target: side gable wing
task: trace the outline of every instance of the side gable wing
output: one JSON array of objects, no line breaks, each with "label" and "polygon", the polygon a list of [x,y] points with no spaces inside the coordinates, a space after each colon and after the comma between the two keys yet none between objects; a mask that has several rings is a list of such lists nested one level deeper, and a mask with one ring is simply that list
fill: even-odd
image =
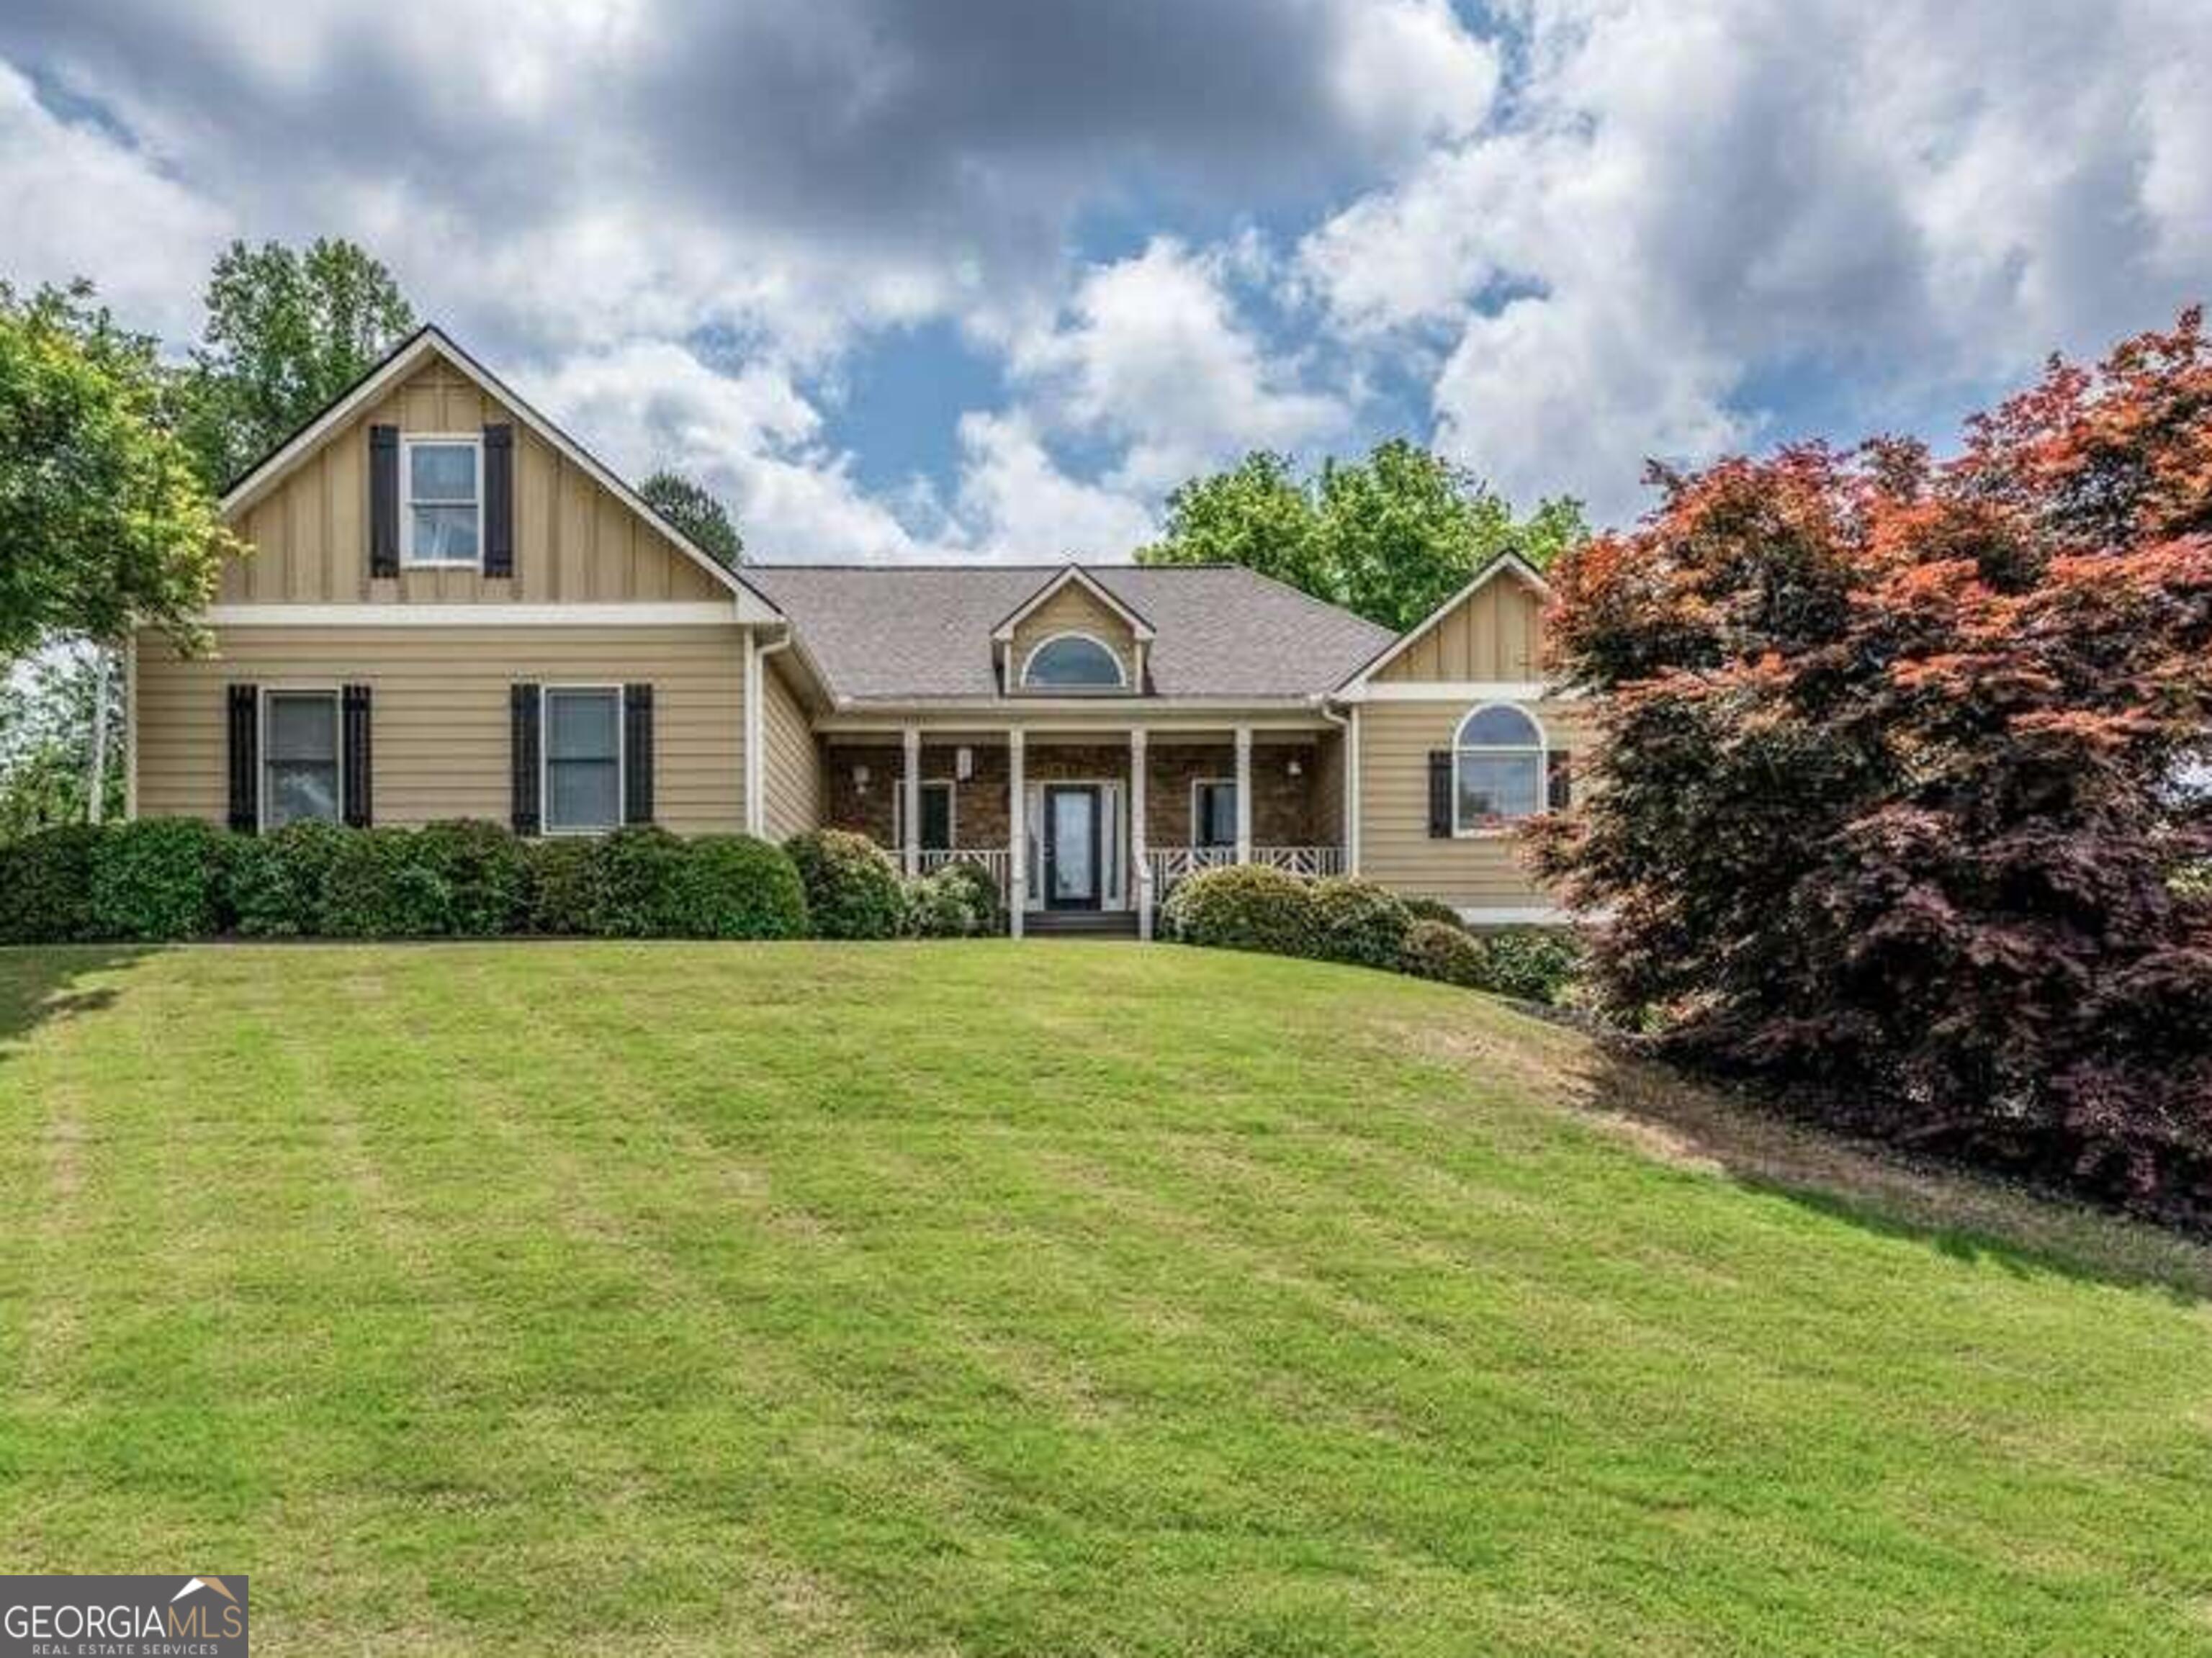
[{"label": "side gable wing", "polygon": [[1540,677],[1542,612],[1550,591],[1540,573],[1515,554],[1493,558],[1469,583],[1344,682],[1334,695],[1343,700],[1358,700],[1375,685],[1398,683],[1474,683],[1534,685]]}]

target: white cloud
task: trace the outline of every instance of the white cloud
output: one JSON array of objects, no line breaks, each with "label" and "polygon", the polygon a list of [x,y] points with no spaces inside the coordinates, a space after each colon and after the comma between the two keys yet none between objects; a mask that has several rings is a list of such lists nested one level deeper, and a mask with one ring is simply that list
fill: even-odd
[{"label": "white cloud", "polygon": [[1881,8],[1832,0],[1528,0],[1517,11],[1526,62],[1506,118],[1467,139],[1436,145],[1398,181],[1352,202],[1301,244],[1297,277],[1344,338],[1407,362],[1443,342],[1431,392],[1440,440],[1468,463],[1521,489],[1574,489],[1609,517],[1636,509],[1638,456],[1698,459],[1765,432],[1772,410],[1747,407],[1762,374],[1796,371],[1851,387],[1850,406],[1911,410],[2016,381],[2051,349],[2093,353],[2117,334],[2160,324],[2203,287],[2212,235],[2212,41],[2191,0],[2130,0],[2094,9],[2046,0],[1912,0]]},{"label": "white cloud", "polygon": [[1033,425],[1024,416],[970,413],[959,422],[963,461],[955,507],[963,526],[960,551],[1012,562],[1050,561],[1074,557],[1110,561],[1123,558],[1156,532],[1152,516],[1141,501],[1113,486],[1085,483],[1070,477],[1055,463]]},{"label": "white cloud", "polygon": [[228,214],[164,173],[154,161],[95,126],[65,124],[42,106],[29,80],[0,61],[0,225],[17,228],[13,234],[0,231],[8,255],[4,277],[25,288],[88,275],[125,324],[157,331],[173,341],[197,336],[199,285],[231,227]]},{"label": "white cloud", "polygon": [[1195,255],[1171,239],[1158,239],[1134,257],[1089,270],[1078,283],[1064,316],[1016,338],[1011,364],[1039,419],[1067,429],[1100,433],[1127,446],[1113,481],[1126,491],[1160,492],[1250,447],[1291,447],[1343,427],[1349,413],[1336,399],[1301,387],[1292,365],[1269,357],[1261,339],[1239,321],[1221,257]]}]

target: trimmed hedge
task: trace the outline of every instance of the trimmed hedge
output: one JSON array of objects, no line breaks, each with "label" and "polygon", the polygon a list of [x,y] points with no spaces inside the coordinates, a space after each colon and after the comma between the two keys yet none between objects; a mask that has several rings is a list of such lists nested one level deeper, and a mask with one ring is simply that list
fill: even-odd
[{"label": "trimmed hedge", "polygon": [[793,836],[784,845],[803,882],[808,913],[817,937],[834,939],[873,939],[897,937],[907,928],[907,902],[897,866],[873,841],[860,834],[823,829]]},{"label": "trimmed hedge", "polygon": [[1404,939],[1414,919],[1407,906],[1386,887],[1346,876],[1317,880],[1310,889],[1316,933],[1315,953],[1325,959],[1355,965],[1389,969],[1396,969]]},{"label": "trimmed hedge", "polygon": [[1448,923],[1431,919],[1421,919],[1413,921],[1403,940],[1399,963],[1401,970],[1411,975],[1471,988],[1487,988],[1484,981],[1486,961],[1480,945],[1456,920]]},{"label": "trimmed hedge", "polygon": [[1516,927],[1470,931],[1457,924],[1417,920],[1407,933],[1400,959],[1401,969],[1409,974],[1539,1004],[1558,1003],[1579,971],[1583,962],[1582,946],[1573,935],[1560,929]]},{"label": "trimmed hedge", "polygon": [[496,823],[458,819],[414,829],[354,829],[299,823],[264,835],[236,835],[195,819],[151,819],[101,829],[69,825],[0,845],[0,943],[57,943],[98,939],[179,940],[228,932],[251,938],[493,937],[527,932],[595,936],[768,938],[804,936],[808,927],[805,892],[796,865],[781,848],[751,837],[710,835],[689,842],[658,828],[630,828],[605,837],[523,841]]},{"label": "trimmed hedge", "polygon": [[691,841],[677,883],[674,909],[679,932],[686,937],[732,939],[777,939],[805,937],[808,926],[806,896],[798,870],[790,857],[771,843],[750,836],[713,835]]},{"label": "trimmed hedge", "polygon": [[1170,937],[1196,945],[1295,956],[1315,955],[1317,930],[1311,887],[1303,880],[1266,865],[1223,866],[1194,873],[1177,884],[1162,908],[1163,923]]},{"label": "trimmed hedge", "polygon": [[223,920],[219,905],[229,839],[224,831],[197,819],[155,817],[100,829],[90,847],[88,934],[97,938],[154,941],[189,939],[216,934]]},{"label": "trimmed hedge", "polygon": [[1464,923],[1457,909],[1438,899],[1425,896],[1402,896],[1401,901],[1412,919],[1430,920],[1453,926],[1463,926]]},{"label": "trimmed hedge", "polygon": [[0,847],[0,944],[55,943],[88,938],[92,933],[91,884],[94,848],[105,831],[88,825],[69,825],[46,829]]}]

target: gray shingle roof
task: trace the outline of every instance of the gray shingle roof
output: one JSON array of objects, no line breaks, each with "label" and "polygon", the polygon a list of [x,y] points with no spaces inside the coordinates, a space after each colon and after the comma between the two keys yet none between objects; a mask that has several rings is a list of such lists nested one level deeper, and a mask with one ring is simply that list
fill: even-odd
[{"label": "gray shingle roof", "polygon": [[[744,578],[790,617],[804,647],[840,699],[894,701],[995,697],[992,629],[1063,566],[805,566],[763,564],[745,566]],[[1083,572],[1149,622],[1157,633],[1150,649],[1151,692],[1164,698],[1304,698],[1329,691],[1393,641],[1389,631],[1247,569],[1231,566],[1152,567],[1085,565]]]}]

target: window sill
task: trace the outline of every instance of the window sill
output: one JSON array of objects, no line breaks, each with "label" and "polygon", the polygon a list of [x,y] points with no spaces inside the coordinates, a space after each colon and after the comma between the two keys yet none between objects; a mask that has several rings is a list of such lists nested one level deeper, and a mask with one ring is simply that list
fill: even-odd
[{"label": "window sill", "polygon": [[480,561],[447,561],[410,560],[402,562],[399,567],[400,574],[428,570],[465,570],[481,573],[482,565]]}]

